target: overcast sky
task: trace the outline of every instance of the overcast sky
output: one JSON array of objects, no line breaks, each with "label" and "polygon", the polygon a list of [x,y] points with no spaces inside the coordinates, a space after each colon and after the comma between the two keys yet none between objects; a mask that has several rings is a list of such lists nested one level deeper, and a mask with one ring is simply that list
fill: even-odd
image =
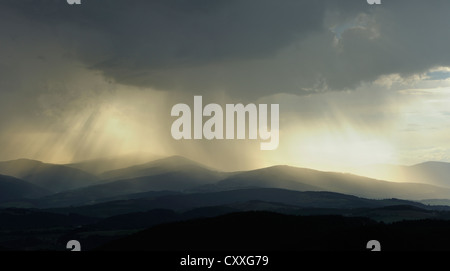
[{"label": "overcast sky", "polygon": [[[412,164],[430,160],[450,161],[450,27],[450,0],[384,0],[381,5],[369,5],[363,0],[244,0],[107,0],[82,0],[82,5],[69,5],[63,0],[0,0],[0,161],[24,157],[59,163],[63,163],[92,158],[138,152],[184,155],[219,168],[232,170],[284,164],[333,170],[344,170],[350,166],[377,163]],[[204,103],[280,103],[280,145],[276,151],[261,151],[257,141],[176,141],[171,137],[170,127],[174,119],[169,113],[175,103],[193,104],[193,95],[203,95]]]}]

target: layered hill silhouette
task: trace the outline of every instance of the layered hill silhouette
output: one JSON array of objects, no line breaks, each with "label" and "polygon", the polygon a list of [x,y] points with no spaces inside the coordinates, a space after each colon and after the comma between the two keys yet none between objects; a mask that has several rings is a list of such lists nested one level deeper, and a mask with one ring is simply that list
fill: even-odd
[{"label": "layered hill silhouette", "polygon": [[66,164],[66,166],[82,170],[91,174],[98,176],[105,172],[121,169],[137,165],[139,165],[153,161],[164,157],[152,154],[130,154],[116,157],[101,158],[82,161],[74,163]]},{"label": "layered hill silhouette", "polygon": [[[30,206],[43,208],[88,205],[122,199],[146,198],[148,193],[165,191],[189,193],[206,192],[213,192],[254,188],[277,188],[298,191],[324,191],[352,195],[372,199],[400,198],[413,200],[450,198],[450,189],[421,183],[401,183],[385,181],[350,174],[318,171],[309,169],[286,166],[276,166],[249,171],[229,173],[220,172],[180,156],[174,156],[126,168],[106,172],[100,175],[101,181],[94,182],[90,181],[91,185],[66,191],[47,196],[35,201],[27,201]],[[73,182],[80,186],[78,182],[87,185],[86,179],[79,179],[80,175],[68,177],[69,183]],[[58,181],[66,184],[65,179]],[[79,173],[79,169],[74,172]]]},{"label": "layered hill silhouette", "polygon": [[[339,215],[349,217],[366,217],[376,221],[389,223],[407,220],[416,220],[431,219],[450,220],[450,211],[439,211],[421,208],[417,206],[404,204],[403,205],[389,205],[381,207],[363,208],[306,208],[278,203],[253,200],[251,201],[217,206],[201,207],[181,212],[168,209],[152,209],[147,211],[133,212],[111,216],[104,218],[97,217],[98,222],[85,227],[79,232],[100,231],[125,230],[130,229],[145,229],[156,225],[170,222],[183,221],[200,218],[216,217],[221,215],[240,212],[261,211],[267,211],[282,214],[308,216],[315,215]],[[379,204],[389,204],[387,202]],[[394,204],[394,202],[389,203]]]},{"label": "layered hill silhouette", "polygon": [[0,202],[11,200],[26,198],[36,198],[44,196],[50,194],[51,192],[33,184],[27,182],[10,176],[0,175]]},{"label": "layered hill silhouette", "polygon": [[59,193],[44,198],[40,201],[39,206],[54,207],[76,205],[92,204],[111,200],[111,198],[152,191],[183,191],[207,184],[213,184],[225,178],[228,174],[209,169],[197,163],[185,158],[177,156],[173,156],[148,163],[107,173],[105,173],[113,179],[104,180],[105,183],[101,184]]},{"label": "layered hill silhouette", "polygon": [[95,217],[105,217],[136,212],[141,212],[156,209],[168,209],[180,212],[184,212],[197,208],[207,207],[224,206],[238,210],[252,210],[248,203],[257,201],[261,204],[255,206],[254,210],[270,210],[275,204],[278,209],[293,207],[298,208],[346,209],[369,208],[374,208],[399,205],[404,205],[417,206],[426,210],[427,206],[417,202],[395,199],[374,200],[344,194],[329,192],[314,192],[310,191],[302,192],[283,189],[265,188],[255,188],[253,189],[245,189],[203,193],[170,194],[166,195],[154,195],[153,197],[127,200],[114,201],[90,205],[76,207],[52,209],[48,211],[63,213],[72,213]]},{"label": "layered hill silhouette", "polygon": [[26,159],[19,159],[10,161],[0,162],[0,174],[12,176],[23,180],[53,192],[58,192],[77,188],[87,186],[94,184],[98,181],[97,177],[93,175],[77,169],[61,165],[49,164],[38,161]]},{"label": "layered hill silhouette", "polygon": [[[445,205],[450,197],[450,189],[424,183],[403,182],[399,183],[379,180],[345,173],[327,172],[287,166],[276,166],[254,170],[228,173],[215,170],[183,157],[175,156],[132,165],[131,161],[100,159],[65,165],[54,165],[26,159],[22,159],[0,163],[0,172],[11,176],[0,175],[0,221],[8,221],[0,226],[0,247],[19,250],[46,249],[65,250],[66,240],[81,240],[84,248],[100,247],[106,250],[162,250],[184,249],[194,240],[199,240],[192,249],[285,249],[304,250],[340,249],[332,242],[347,242],[345,249],[365,249],[365,241],[385,237],[383,244],[395,239],[397,234],[418,229],[440,232],[450,218],[450,206],[435,206],[441,204]],[[399,224],[401,220],[414,221],[428,221],[424,224]],[[429,170],[436,163],[425,163],[421,166]],[[436,238],[429,242],[422,240],[427,246],[442,239]],[[2,209],[1,207],[26,207],[30,209]],[[191,239],[184,235],[201,235],[200,239]],[[178,240],[173,239],[172,231],[179,231]],[[445,170],[435,169],[437,176],[441,176]],[[155,241],[149,246],[144,247],[148,240]],[[302,242],[301,246],[294,247],[295,242]],[[243,241],[239,242],[233,237],[240,237]],[[385,235],[376,235],[379,230]],[[143,231],[135,235],[129,235],[138,231]],[[204,233],[213,232],[213,236]]]},{"label": "layered hill silhouette", "polygon": [[226,173],[222,173],[214,169],[209,168],[206,166],[181,156],[173,156],[165,158],[151,161],[147,163],[110,171],[107,171],[99,175],[103,179],[112,180],[135,179],[141,177],[145,177],[170,173],[181,172],[200,179],[212,178],[213,180],[217,180],[227,176]]},{"label": "layered hill silhouette", "polygon": [[359,168],[354,170],[355,173],[385,180],[403,182],[424,183],[444,187],[450,187],[450,163],[431,161],[425,162],[410,166],[388,165],[372,165]]},{"label": "layered hill silhouette", "polygon": [[421,183],[400,183],[378,180],[351,174],[338,173],[334,172],[326,172],[309,169],[286,166],[276,166],[265,168],[236,174],[221,181],[214,186],[204,187],[204,189],[216,189],[220,190],[241,188],[246,187],[263,187],[280,188],[303,191],[327,191],[347,194],[370,198],[391,198],[416,199],[441,198],[446,198],[450,197],[450,189]]}]

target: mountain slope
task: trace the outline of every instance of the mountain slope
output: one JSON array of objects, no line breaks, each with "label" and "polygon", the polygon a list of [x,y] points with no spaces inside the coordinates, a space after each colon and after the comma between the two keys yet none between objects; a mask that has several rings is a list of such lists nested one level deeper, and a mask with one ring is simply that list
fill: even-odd
[{"label": "mountain slope", "polygon": [[27,182],[10,176],[0,175],[0,202],[17,199],[26,198],[35,198],[50,194],[50,192],[42,188]]},{"label": "mountain slope", "polygon": [[66,164],[66,166],[82,170],[91,174],[95,175],[99,175],[104,172],[116,170],[141,164],[161,158],[160,156],[154,155],[143,155],[138,154],[134,155],[125,155],[117,157],[105,158],[95,159],[78,162],[74,163]]},{"label": "mountain slope", "polygon": [[411,199],[415,200],[437,198],[450,198],[450,190],[425,184],[409,183],[397,183],[377,180],[349,174],[326,172],[286,166],[277,166],[244,172],[228,174],[209,170],[195,163],[181,157],[171,157],[171,158],[159,160],[148,164],[126,169],[115,173],[126,174],[135,174],[145,173],[150,175],[130,179],[111,181],[104,184],[96,185],[64,192],[46,197],[39,201],[39,206],[50,207],[76,206],[104,202],[119,197],[127,198],[127,195],[152,191],[203,192],[223,191],[247,188],[277,188],[301,191],[328,191],[374,199],[395,198]]},{"label": "mountain slope", "polygon": [[196,193],[164,195],[141,199],[123,200],[69,208],[50,209],[52,212],[71,213],[75,213],[90,216],[104,217],[135,212],[141,212],[156,209],[167,209],[179,211],[187,211],[197,208],[229,205],[233,208],[245,208],[240,204],[255,201],[280,204],[304,208],[339,208],[343,209],[362,208],[373,208],[397,205],[408,205],[415,206],[426,209],[425,205],[415,202],[395,199],[375,200],[367,199],[343,194],[328,192],[304,192],[270,188],[259,188],[257,189],[246,189],[205,193]]},{"label": "mountain slope", "polygon": [[[115,177],[130,177],[130,179],[124,179],[113,181],[109,181],[106,183],[73,190],[60,193],[42,199],[41,204],[54,207],[76,205],[92,204],[104,201],[111,198],[133,194],[154,191],[182,191],[189,190],[202,185],[215,183],[229,175],[228,174],[207,169],[201,165],[181,157],[170,157],[138,166],[114,171]],[[139,176],[143,174],[149,175]]]},{"label": "mountain slope", "polygon": [[61,165],[49,164],[38,161],[26,159],[19,159],[10,161],[0,162],[0,174],[7,175],[22,179],[26,181],[44,188],[53,192],[58,192],[71,189],[87,186],[94,184],[98,181],[98,178],[92,175],[80,170]]},{"label": "mountain slope", "polygon": [[101,202],[111,198],[126,195],[154,191],[162,191],[166,190],[177,191],[181,191],[195,187],[213,179],[203,179],[195,177],[191,177],[184,174],[176,173],[168,173],[154,176],[135,178],[137,179],[115,181],[107,184],[99,185],[58,193],[41,199],[40,202],[45,202],[43,206],[65,206],[91,204]]},{"label": "mountain slope", "polygon": [[281,188],[295,190],[324,191],[328,191],[353,195],[369,198],[391,198],[416,199],[445,198],[450,198],[450,189],[419,183],[398,183],[378,180],[360,176],[349,174],[330,172],[325,172],[308,169],[285,166],[275,166],[236,174],[221,181],[217,184],[216,189],[233,189],[247,187],[264,187]]},{"label": "mountain slope", "polygon": [[410,166],[392,165],[372,165],[354,169],[353,172],[361,175],[387,180],[402,182],[409,182],[422,183],[445,187],[450,187],[450,163],[430,161]]},{"label": "mountain slope", "polygon": [[427,182],[433,184],[446,187],[450,187],[450,163],[438,162],[426,162],[411,166],[406,169],[407,172],[404,178],[408,180],[415,181]]},{"label": "mountain slope", "polygon": [[174,172],[182,172],[189,173],[190,176],[197,176],[200,178],[205,178],[204,174],[210,175],[213,171],[215,174],[219,174],[219,172],[215,170],[209,168],[201,164],[181,156],[172,156],[166,158],[155,160],[147,163],[120,169],[105,172],[99,175],[103,179],[111,180],[132,179],[147,176],[151,176]]}]

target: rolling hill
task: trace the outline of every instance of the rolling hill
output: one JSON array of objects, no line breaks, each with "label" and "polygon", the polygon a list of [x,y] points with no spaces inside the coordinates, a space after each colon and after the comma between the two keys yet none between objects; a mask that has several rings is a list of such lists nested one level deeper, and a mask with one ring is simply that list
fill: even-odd
[{"label": "rolling hill", "polygon": [[28,198],[36,198],[44,196],[50,194],[50,192],[42,188],[27,182],[10,176],[0,175],[0,202],[8,201],[17,199]]},{"label": "rolling hill", "polygon": [[77,169],[61,165],[49,164],[38,161],[26,159],[19,159],[4,162],[0,162],[0,174],[12,176],[24,180],[53,192],[59,192],[95,184],[99,180],[96,176]]},{"label": "rolling hill", "polygon": [[401,183],[378,180],[351,174],[318,171],[309,169],[286,166],[276,166],[249,171],[229,173],[219,172],[180,156],[174,156],[138,165],[106,172],[101,175],[103,180],[100,181],[91,175],[83,171],[65,166],[46,164],[36,161],[22,159],[18,160],[0,163],[0,172],[6,172],[22,176],[25,180],[41,186],[53,188],[51,192],[57,189],[71,189],[43,197],[29,202],[23,206],[46,207],[60,207],[88,205],[120,199],[146,198],[148,193],[167,191],[188,193],[207,192],[214,192],[255,188],[275,188],[299,191],[326,191],[373,199],[398,198],[412,200],[435,199],[443,199],[450,198],[450,189],[421,183]]},{"label": "rolling hill", "polygon": [[125,168],[105,172],[99,175],[103,180],[114,180],[135,179],[141,177],[146,177],[176,172],[180,172],[189,173],[190,176],[204,179],[208,177],[212,177],[216,178],[226,176],[226,174],[207,167],[206,166],[181,156],[173,156],[156,160],[146,163]]},{"label": "rolling hill", "polygon": [[[315,170],[285,166],[276,166],[243,172],[225,173],[211,170],[197,163],[182,157],[174,156],[140,165],[112,171],[103,174],[112,178],[104,183],[54,194],[43,198],[37,201],[35,207],[55,207],[76,206],[99,203],[119,199],[146,198],[146,192],[159,191],[188,192],[192,193],[203,192],[212,192],[253,188],[276,188],[300,191],[327,191],[374,199],[397,198],[416,200],[439,198],[441,199],[450,198],[450,189],[419,183],[400,183],[384,181],[348,174],[332,172],[324,172]],[[116,178],[130,178],[126,179],[113,180]]]},{"label": "rolling hill", "polygon": [[157,159],[161,159],[162,157],[156,155],[148,154],[144,155],[138,154],[129,154],[131,155],[126,155],[115,157],[106,158],[102,158],[87,160],[74,163],[66,164],[66,166],[82,170],[89,173],[97,176],[105,172],[110,171],[121,169],[153,161]]},{"label": "rolling hill", "polygon": [[401,183],[378,180],[351,174],[338,173],[334,172],[326,172],[302,168],[298,168],[287,166],[274,166],[235,174],[219,182],[214,186],[208,188],[220,190],[241,188],[248,187],[263,187],[280,188],[303,191],[327,191],[347,194],[376,199],[385,198],[398,198],[414,200],[437,198],[450,198],[450,189],[421,183]]},{"label": "rolling hill", "polygon": [[[182,174],[188,174],[188,178],[201,178],[210,180],[207,184],[194,187],[183,186],[182,189],[194,192],[206,192],[245,188],[279,188],[302,191],[328,191],[353,195],[370,198],[400,198],[416,200],[438,198],[450,198],[450,189],[427,184],[410,182],[406,183],[401,183],[385,181],[349,174],[322,171],[286,166],[276,166],[243,172],[223,173],[211,170],[202,165],[182,157],[175,156],[128,168],[103,173],[102,178],[131,178],[137,180],[145,175],[147,179],[157,174],[167,174],[177,172],[176,178],[183,178]],[[172,190],[175,188],[166,186],[163,189]],[[170,181],[176,180],[174,174]]]},{"label": "rolling hill", "polygon": [[[63,213],[73,213],[95,217],[104,217],[135,212],[141,212],[156,209],[166,209],[178,211],[188,211],[197,208],[229,205],[229,207],[238,210],[250,210],[242,205],[252,201],[258,201],[267,203],[305,208],[329,208],[334,209],[375,208],[396,205],[407,205],[416,206],[425,209],[428,207],[420,203],[396,199],[373,200],[342,194],[330,192],[304,192],[281,189],[269,188],[256,188],[254,189],[245,189],[204,193],[195,193],[158,195],[148,198],[114,201],[76,207],[48,209],[48,211]],[[45,206],[46,202],[42,202],[42,207]]]},{"label": "rolling hill", "polygon": [[43,198],[40,202],[40,206],[53,207],[76,205],[92,204],[109,200],[113,198],[127,195],[152,191],[183,191],[207,184],[213,184],[229,175],[228,174],[211,170],[185,158],[175,156],[159,160],[142,165],[115,171],[109,176],[116,176],[112,179],[121,177],[130,179],[113,180],[109,180],[105,183],[59,193]]},{"label": "rolling hill", "polygon": [[410,166],[392,165],[371,165],[354,169],[353,172],[362,175],[385,180],[404,182],[424,183],[444,187],[450,187],[450,163],[431,161],[425,162]]}]

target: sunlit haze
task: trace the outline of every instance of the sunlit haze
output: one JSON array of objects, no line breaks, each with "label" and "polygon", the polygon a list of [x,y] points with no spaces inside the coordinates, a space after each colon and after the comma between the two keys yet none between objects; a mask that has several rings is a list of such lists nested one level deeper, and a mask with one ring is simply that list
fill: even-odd
[{"label": "sunlit haze", "polygon": [[[377,164],[411,165],[427,161],[450,161],[450,70],[448,28],[449,18],[445,8],[429,7],[434,13],[423,13],[419,24],[415,15],[421,10],[421,2],[414,2],[406,8],[394,3],[371,7],[364,3],[335,5],[325,1],[274,8],[271,4],[261,5],[258,14],[248,15],[255,24],[238,27],[249,7],[243,3],[212,4],[198,13],[182,5],[177,7],[179,18],[162,18],[140,12],[143,5],[152,12],[172,14],[164,3],[155,6],[142,0],[124,10],[123,3],[110,3],[105,7],[89,1],[82,7],[89,11],[80,15],[63,4],[42,13],[43,5],[28,9],[12,1],[0,3],[0,28],[2,32],[0,56],[0,127],[0,160],[27,158],[62,164],[97,158],[130,155],[181,155],[222,170],[231,171],[258,168],[281,164],[331,171],[351,172],[356,168]],[[175,118],[170,116],[171,107],[179,102],[192,105],[194,95],[203,95],[205,103],[280,104],[280,138],[277,150],[264,151],[259,149],[259,143],[247,140],[174,140],[169,131]],[[419,37],[411,29],[419,29],[421,23],[428,24],[427,29],[436,29]],[[269,29],[263,22],[268,15],[281,19]],[[224,10],[226,19],[237,23],[224,26],[221,19],[213,16]],[[97,16],[107,8],[110,15]],[[172,35],[174,31],[184,33],[183,37]],[[141,27],[142,22],[159,26]],[[175,27],[183,19],[183,26]]]}]

